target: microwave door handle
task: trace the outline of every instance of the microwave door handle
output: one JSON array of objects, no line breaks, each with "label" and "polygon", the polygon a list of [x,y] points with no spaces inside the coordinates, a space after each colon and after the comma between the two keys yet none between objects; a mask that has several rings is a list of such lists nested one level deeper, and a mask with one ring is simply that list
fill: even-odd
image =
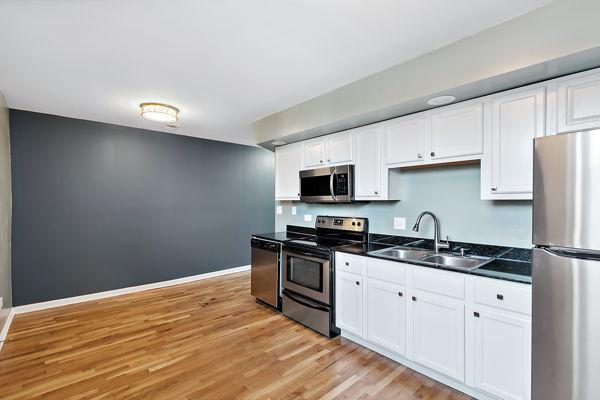
[{"label": "microwave door handle", "polygon": [[336,173],[335,170],[331,172],[330,179],[330,183],[329,181],[330,187],[330,192],[333,200],[335,201],[337,200],[336,197],[334,189],[334,181]]}]

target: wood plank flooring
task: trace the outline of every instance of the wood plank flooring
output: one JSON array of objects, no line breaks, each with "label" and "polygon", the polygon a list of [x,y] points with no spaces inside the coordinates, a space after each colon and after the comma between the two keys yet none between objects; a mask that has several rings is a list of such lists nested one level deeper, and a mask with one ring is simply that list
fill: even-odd
[{"label": "wood plank flooring", "polygon": [[256,304],[249,291],[249,272],[211,279],[16,316],[0,356],[0,399],[59,399],[63,400],[108,399],[411,399],[465,400],[469,397],[345,339],[327,339],[267,308]]}]

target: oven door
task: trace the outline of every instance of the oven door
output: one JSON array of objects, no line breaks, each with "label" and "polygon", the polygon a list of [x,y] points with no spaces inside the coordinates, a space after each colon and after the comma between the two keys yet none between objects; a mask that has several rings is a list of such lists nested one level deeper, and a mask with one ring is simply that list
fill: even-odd
[{"label": "oven door", "polygon": [[342,165],[340,166],[300,171],[300,200],[309,203],[313,202],[318,203],[334,203],[351,202],[354,197],[354,189],[353,185],[354,181],[353,175],[354,169],[354,165]]},{"label": "oven door", "polygon": [[327,305],[331,304],[330,295],[330,264],[329,259],[323,259],[311,254],[293,250],[295,251],[284,251],[282,254],[282,286],[286,289]]}]

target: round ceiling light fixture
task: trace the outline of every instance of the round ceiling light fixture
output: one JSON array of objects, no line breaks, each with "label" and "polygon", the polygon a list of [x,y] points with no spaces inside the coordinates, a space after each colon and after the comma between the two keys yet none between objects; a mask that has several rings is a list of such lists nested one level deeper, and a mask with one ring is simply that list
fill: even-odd
[{"label": "round ceiling light fixture", "polygon": [[178,120],[179,110],[177,108],[167,104],[151,102],[140,103],[141,117],[152,121],[161,122],[175,122]]},{"label": "round ceiling light fixture", "polygon": [[449,95],[444,95],[442,96],[433,97],[427,101],[427,104],[432,105],[444,105],[452,102],[456,100],[456,97]]}]

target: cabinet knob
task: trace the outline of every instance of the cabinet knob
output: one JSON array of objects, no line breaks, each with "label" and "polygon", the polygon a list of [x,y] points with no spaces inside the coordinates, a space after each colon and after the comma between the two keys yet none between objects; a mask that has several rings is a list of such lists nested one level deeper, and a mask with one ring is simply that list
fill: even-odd
[{"label": "cabinet knob", "polygon": [[402,292],[398,292],[398,295],[401,297],[403,297],[403,293]]},{"label": "cabinet knob", "polygon": [[435,156],[435,152],[431,152],[430,154],[433,158]]},{"label": "cabinet knob", "polygon": [[491,186],[491,190],[494,191],[498,190],[497,189],[497,186],[493,185],[495,186]]},{"label": "cabinet knob", "polygon": [[505,297],[501,294],[497,294],[497,296],[496,296],[498,300],[503,300],[504,298]]},{"label": "cabinet knob", "polygon": [[480,314],[478,312],[474,312],[474,317],[478,317],[476,318],[480,317]]},{"label": "cabinet knob", "polygon": [[374,191],[374,194],[377,195],[378,195],[378,191]]},{"label": "cabinet knob", "polygon": [[412,301],[417,301],[417,298],[414,296],[412,296]]},{"label": "cabinet knob", "polygon": [[360,285],[360,282],[358,281],[354,282],[357,284],[355,285]]},{"label": "cabinet knob", "polygon": [[420,152],[418,155],[418,158],[422,158],[422,154]]},{"label": "cabinet knob", "polygon": [[300,193],[298,193],[298,196],[300,196]]},{"label": "cabinet knob", "polygon": [[345,262],[345,265],[348,266],[349,266],[349,262]]},{"label": "cabinet knob", "polygon": [[328,159],[327,158],[327,162],[330,162],[332,160]]},{"label": "cabinet knob", "polygon": [[323,160],[320,160],[320,163],[323,163]]}]

